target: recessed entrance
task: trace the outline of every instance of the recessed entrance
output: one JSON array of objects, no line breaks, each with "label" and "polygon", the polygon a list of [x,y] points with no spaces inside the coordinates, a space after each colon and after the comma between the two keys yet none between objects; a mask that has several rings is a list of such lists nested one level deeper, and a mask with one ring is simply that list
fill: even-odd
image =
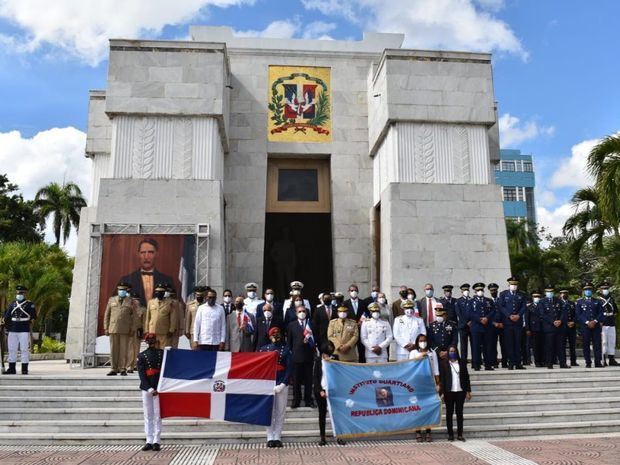
[{"label": "recessed entrance", "polygon": [[268,168],[263,275],[264,288],[270,287],[275,290],[277,298],[281,300],[288,298],[289,284],[292,280],[301,280],[304,284],[303,295],[314,305],[319,292],[333,290],[333,271],[329,171],[329,160],[270,159]]}]

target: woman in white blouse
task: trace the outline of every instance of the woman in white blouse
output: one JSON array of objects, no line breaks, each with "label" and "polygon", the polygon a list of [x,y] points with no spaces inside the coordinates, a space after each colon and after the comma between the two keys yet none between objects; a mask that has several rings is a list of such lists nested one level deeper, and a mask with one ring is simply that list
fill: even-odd
[{"label": "woman in white blouse", "polygon": [[[434,350],[430,349],[427,337],[425,334],[419,334],[416,339],[415,344],[415,349],[410,352],[409,358],[415,360],[421,360],[427,357],[429,358],[434,379],[437,391],[439,392],[439,374],[438,357]],[[424,432],[421,430],[416,430],[416,438],[417,442],[432,442],[431,429],[427,428]]]},{"label": "woman in white blouse", "polygon": [[471,385],[466,361],[460,359],[456,346],[450,346],[448,350],[448,358],[440,360],[440,376],[441,396],[445,403],[446,407],[446,424],[448,432],[448,437],[450,441],[454,441],[453,422],[453,415],[456,410],[457,422],[457,439],[461,441],[465,441],[463,434],[463,409],[465,400],[471,400]]}]

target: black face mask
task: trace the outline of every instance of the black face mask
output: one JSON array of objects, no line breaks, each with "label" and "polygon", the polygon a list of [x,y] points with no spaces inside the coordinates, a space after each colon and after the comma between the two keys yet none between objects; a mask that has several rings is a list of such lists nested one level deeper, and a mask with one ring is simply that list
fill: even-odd
[{"label": "black face mask", "polygon": [[196,299],[198,303],[203,303],[205,299],[204,296],[196,296]]},{"label": "black face mask", "polygon": [[323,301],[324,305],[328,306],[331,305],[331,299],[327,299]]},{"label": "black face mask", "polygon": [[243,301],[235,304],[235,308],[239,310],[243,309],[244,305]]},{"label": "black face mask", "polygon": [[408,293],[407,291],[402,291],[398,293],[400,294],[399,295],[404,299],[407,297]]},{"label": "black face mask", "polygon": [[162,300],[164,297],[164,292],[160,291],[156,291],[154,294],[155,296],[158,300]]},{"label": "black face mask", "polygon": [[208,298],[207,299],[207,303],[211,306],[215,305],[216,299],[215,297],[210,297]]}]

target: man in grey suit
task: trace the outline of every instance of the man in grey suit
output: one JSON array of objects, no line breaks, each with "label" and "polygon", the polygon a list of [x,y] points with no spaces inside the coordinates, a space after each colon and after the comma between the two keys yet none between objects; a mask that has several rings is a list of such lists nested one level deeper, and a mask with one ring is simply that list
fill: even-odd
[{"label": "man in grey suit", "polygon": [[238,296],[235,300],[235,310],[230,313],[226,318],[227,323],[227,349],[231,352],[253,352],[255,347],[256,325],[256,317],[244,309],[244,297]]},{"label": "man in grey suit", "polygon": [[420,317],[424,320],[427,329],[434,320],[435,322],[435,313],[434,309],[439,302],[434,296],[434,286],[430,283],[426,283],[424,287],[424,297],[417,301],[417,305],[420,312]]}]

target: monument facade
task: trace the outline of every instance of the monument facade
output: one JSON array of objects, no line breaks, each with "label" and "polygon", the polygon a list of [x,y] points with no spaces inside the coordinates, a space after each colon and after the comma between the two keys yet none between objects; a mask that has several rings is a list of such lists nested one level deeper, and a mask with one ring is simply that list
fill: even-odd
[{"label": "monument facade", "polygon": [[490,54],[409,50],[401,48],[403,35],[366,33],[362,41],[328,41],[238,38],[227,28],[198,26],[190,28],[191,41],[111,40],[107,90],[91,91],[86,154],[92,161],[93,193],[81,217],[71,300],[66,358],[82,360],[85,366],[95,364],[96,338],[101,331],[99,303],[109,296],[117,278],[132,275],[144,295],[148,297],[153,276],[166,276],[181,298],[186,298],[194,284],[208,284],[220,293],[227,287],[238,293],[248,281],[275,288],[278,299],[285,299],[286,284],[295,278],[305,282],[305,296],[313,302],[320,291],[346,290],[350,283],[357,283],[364,297],[376,283],[391,297],[402,283],[419,288],[425,283],[503,282],[510,273],[501,195],[492,175],[492,164],[499,159],[497,126]]}]

